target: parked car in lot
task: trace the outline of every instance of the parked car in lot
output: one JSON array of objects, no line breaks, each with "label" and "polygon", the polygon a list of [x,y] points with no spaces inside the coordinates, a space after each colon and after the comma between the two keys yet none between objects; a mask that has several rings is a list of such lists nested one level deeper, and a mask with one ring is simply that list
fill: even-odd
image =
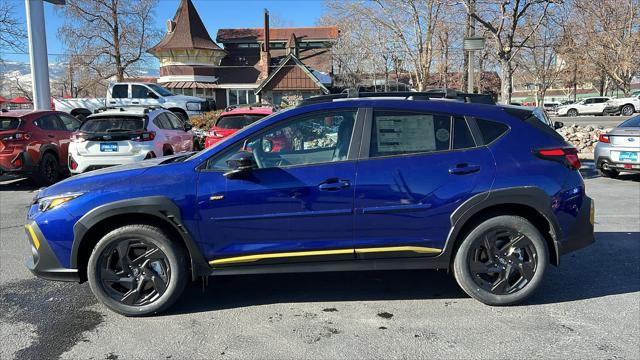
[{"label": "parked car in lot", "polygon": [[207,134],[205,141],[205,148],[208,148],[221,141],[232,134],[274,112],[274,108],[271,106],[265,106],[255,105],[257,106],[237,107],[229,108],[219,116],[215,123]]},{"label": "parked car in lot", "polygon": [[555,102],[545,102],[543,105],[544,110],[549,114],[555,115],[557,113],[557,109],[560,105],[559,103]]},{"label": "parked car in lot", "polygon": [[603,113],[610,115],[618,115],[629,116],[633,115],[635,111],[640,111],[640,94],[633,94],[628,97],[612,99],[607,102]]},{"label": "parked car in lot", "polygon": [[[413,269],[449,269],[467,294],[490,306],[521,303],[538,288],[549,264],[558,265],[562,255],[593,243],[594,204],[586,194],[576,150],[527,109],[483,104],[484,96],[447,91],[442,93],[342,94],[309,98],[299,106],[271,115],[231,135],[224,143],[194,154],[155,159],[79,175],[38,192],[28,212],[26,230],[33,254],[26,265],[38,276],[56,280],[88,282],[95,296],[110,309],[130,317],[162,312],[178,299],[189,279],[211,276],[292,272]],[[274,152],[268,141],[278,134],[296,134],[290,150]]]},{"label": "parked car in lot", "polygon": [[573,117],[581,115],[603,115],[607,100],[608,101],[612,99],[609,97],[589,97],[582,100],[576,103],[566,105],[562,105],[557,108],[557,116],[566,116]]},{"label": "parked car in lot", "polygon": [[604,176],[616,178],[620,172],[640,172],[640,114],[627,120],[606,134],[600,135],[599,139],[594,152],[594,159],[597,167]]},{"label": "parked car in lot", "polygon": [[118,108],[109,110],[89,116],[72,136],[72,141],[69,147],[68,164],[70,172],[74,174],[111,166],[134,163],[147,159],[193,151],[193,135],[190,130],[190,125],[181,121],[173,112],[162,109],[128,108]]},{"label": "parked car in lot", "polygon": [[159,85],[154,83],[143,83],[133,82],[131,83],[115,83],[110,85],[105,98],[95,99],[83,98],[73,99],[54,99],[53,102],[55,110],[66,112],[83,120],[98,109],[111,107],[154,106],[163,108],[173,112],[177,116],[185,123],[190,116],[211,110],[210,102],[198,97],[182,95],[176,95]]},{"label": "parked car in lot", "polygon": [[81,125],[79,120],[65,113],[53,111],[40,111],[26,110],[4,111],[0,112],[0,172],[25,175],[43,185],[49,185],[55,183],[66,170],[67,153],[71,134]]}]

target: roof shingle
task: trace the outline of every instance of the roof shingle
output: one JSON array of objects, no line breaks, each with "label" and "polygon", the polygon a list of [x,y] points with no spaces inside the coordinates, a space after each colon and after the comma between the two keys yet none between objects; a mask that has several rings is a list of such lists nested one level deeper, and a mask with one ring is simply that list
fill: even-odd
[{"label": "roof shingle", "polygon": [[[270,41],[288,41],[294,32],[298,40],[324,40],[328,39],[332,40],[338,38],[339,31],[337,26],[328,26],[326,27],[312,27],[290,28],[271,28],[269,33],[270,37]],[[217,34],[216,41],[223,43],[227,42],[250,41],[264,41],[264,28],[237,28],[235,29],[219,29]]]}]

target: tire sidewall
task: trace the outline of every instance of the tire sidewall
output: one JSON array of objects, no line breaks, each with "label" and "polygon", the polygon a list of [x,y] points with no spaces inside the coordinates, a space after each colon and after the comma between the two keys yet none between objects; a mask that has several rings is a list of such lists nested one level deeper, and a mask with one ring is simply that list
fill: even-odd
[{"label": "tire sidewall", "polygon": [[[38,182],[42,185],[48,186],[53,184],[59,180],[60,176],[59,165],[56,156],[49,152],[47,152],[41,157],[40,164],[36,178],[37,182]],[[48,162],[52,163],[54,167],[54,171],[55,177],[54,179],[50,179],[46,176],[45,171]]]},{"label": "tire sidewall", "polygon": [[[92,291],[97,299],[112,310],[126,316],[145,316],[161,312],[173,304],[181,294],[187,282],[187,271],[185,259],[179,247],[174,243],[159,229],[148,226],[140,226],[130,225],[111,231],[100,240],[95,247],[88,261],[87,276]],[[102,255],[105,250],[112,249],[112,244],[125,239],[140,239],[154,244],[165,254],[171,270],[169,283],[163,295],[152,303],[141,306],[132,306],[123,304],[111,298],[102,286],[98,266]]]},{"label": "tire sidewall", "polygon": [[[534,292],[543,280],[544,274],[549,262],[549,255],[546,242],[541,233],[528,221],[522,217],[502,215],[489,219],[481,223],[467,235],[456,252],[454,260],[454,274],[457,282],[467,294],[488,305],[512,305],[520,302],[524,300]],[[536,271],[531,281],[523,288],[513,294],[501,295],[497,295],[483,289],[476,284],[469,269],[468,258],[469,252],[476,238],[490,229],[495,227],[506,227],[519,232],[530,238],[538,255],[538,262],[536,267]]]}]

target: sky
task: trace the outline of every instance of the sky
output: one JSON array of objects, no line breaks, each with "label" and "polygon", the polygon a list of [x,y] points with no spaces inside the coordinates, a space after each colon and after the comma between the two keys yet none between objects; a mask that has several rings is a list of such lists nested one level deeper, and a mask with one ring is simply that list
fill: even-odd
[{"label": "sky", "polygon": [[[265,0],[261,1],[251,0],[192,0],[210,35],[215,40],[217,29],[222,28],[263,27],[263,11],[265,7],[269,10],[272,21],[280,19],[288,26],[314,26],[324,11],[324,2],[320,0]],[[64,52],[63,46],[57,37],[57,30],[63,24],[64,20],[57,6],[45,2],[45,20],[47,35],[47,45],[50,63],[56,61],[56,55]],[[166,27],[166,20],[172,19],[179,4],[179,0],[160,0],[156,9],[155,16],[156,26],[164,32]],[[14,5],[14,14],[23,23],[26,31],[25,6],[25,0],[7,0]],[[21,61],[28,62],[28,55],[13,54],[2,51],[6,60]]]}]

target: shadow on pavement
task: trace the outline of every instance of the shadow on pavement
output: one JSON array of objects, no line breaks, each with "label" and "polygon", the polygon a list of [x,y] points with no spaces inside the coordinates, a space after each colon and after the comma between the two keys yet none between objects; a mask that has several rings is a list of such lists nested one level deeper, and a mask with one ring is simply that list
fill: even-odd
[{"label": "shadow on pavement", "polygon": [[[433,299],[455,299],[467,296],[458,286],[454,279],[445,271],[416,270],[408,271],[280,274],[213,277],[209,279],[209,285],[203,290],[200,282],[191,284],[177,303],[166,314],[192,313],[267,304],[311,302],[398,300]],[[640,252],[640,233],[634,232],[601,232],[596,234],[596,243],[577,252],[562,257],[560,267],[549,267],[543,283],[534,296],[523,305],[555,303],[588,299],[640,291],[640,270],[637,259]]]},{"label": "shadow on pavement", "polygon": [[34,191],[38,190],[41,186],[38,186],[35,182],[30,179],[22,177],[17,177],[6,175],[2,175],[0,178],[0,191]]}]

